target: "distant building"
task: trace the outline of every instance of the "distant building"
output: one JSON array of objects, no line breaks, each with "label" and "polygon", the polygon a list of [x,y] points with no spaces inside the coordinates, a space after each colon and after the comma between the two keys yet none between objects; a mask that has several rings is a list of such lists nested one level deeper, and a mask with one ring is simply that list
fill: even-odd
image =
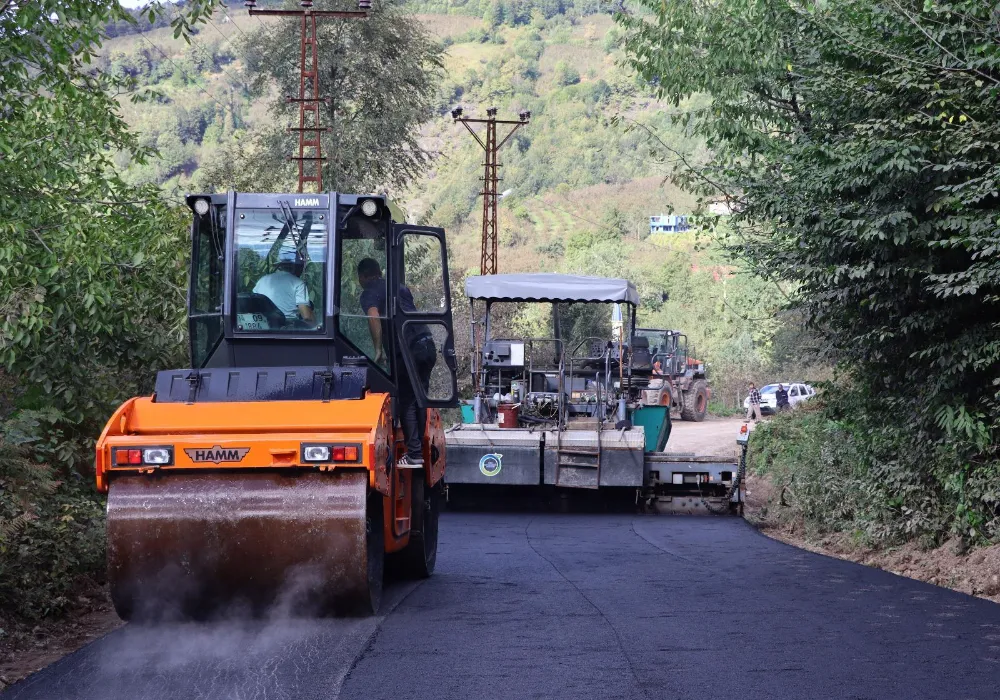
[{"label": "distant building", "polygon": [[681,215],[661,215],[650,217],[650,234],[659,233],[675,233],[685,231],[690,228],[687,220],[687,216]]}]

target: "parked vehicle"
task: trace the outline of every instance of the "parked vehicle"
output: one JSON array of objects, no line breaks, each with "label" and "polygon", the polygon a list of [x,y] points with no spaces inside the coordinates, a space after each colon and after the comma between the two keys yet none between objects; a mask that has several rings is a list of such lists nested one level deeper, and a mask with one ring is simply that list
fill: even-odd
[{"label": "parked vehicle", "polygon": [[[814,396],[817,391],[810,385],[798,382],[783,383],[788,395],[789,406],[794,407],[798,404]],[[776,413],[777,407],[776,392],[780,384],[776,383],[764,386],[760,389],[761,399],[761,413],[766,415]],[[749,396],[744,401],[744,409],[749,410]]]}]

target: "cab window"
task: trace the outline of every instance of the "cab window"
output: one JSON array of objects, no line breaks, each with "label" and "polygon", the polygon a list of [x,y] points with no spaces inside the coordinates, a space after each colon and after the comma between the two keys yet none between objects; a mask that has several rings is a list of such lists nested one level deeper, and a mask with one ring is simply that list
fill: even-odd
[{"label": "cab window", "polygon": [[342,337],[388,374],[390,370],[389,359],[391,352],[392,333],[388,317],[389,310],[386,279],[387,247],[386,224],[360,216],[353,216],[346,222],[344,231],[338,236],[340,269],[338,277],[339,295],[337,324]]},{"label": "cab window", "polygon": [[236,331],[258,333],[323,331],[326,294],[326,266],[328,239],[327,210],[286,209],[242,209],[237,212],[235,235],[236,273],[236,316],[234,326]]}]

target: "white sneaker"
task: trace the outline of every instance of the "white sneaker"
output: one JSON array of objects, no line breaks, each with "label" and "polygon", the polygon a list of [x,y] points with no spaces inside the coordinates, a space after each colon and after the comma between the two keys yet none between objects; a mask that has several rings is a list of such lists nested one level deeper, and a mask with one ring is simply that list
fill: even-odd
[{"label": "white sneaker", "polygon": [[416,469],[424,467],[422,458],[414,458],[404,454],[401,458],[397,460],[396,465],[398,468],[405,469]]}]

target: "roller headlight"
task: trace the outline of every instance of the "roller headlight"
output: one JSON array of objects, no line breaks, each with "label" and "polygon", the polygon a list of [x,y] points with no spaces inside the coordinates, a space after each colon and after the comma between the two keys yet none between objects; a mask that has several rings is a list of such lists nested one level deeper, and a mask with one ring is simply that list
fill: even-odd
[{"label": "roller headlight", "polygon": [[315,445],[313,446],[307,446],[303,448],[303,461],[310,462],[325,462],[330,461],[330,446],[322,445]]},{"label": "roller headlight", "polygon": [[167,465],[171,463],[172,459],[171,450],[164,447],[158,447],[154,448],[147,448],[143,450],[143,463],[149,465]]}]

